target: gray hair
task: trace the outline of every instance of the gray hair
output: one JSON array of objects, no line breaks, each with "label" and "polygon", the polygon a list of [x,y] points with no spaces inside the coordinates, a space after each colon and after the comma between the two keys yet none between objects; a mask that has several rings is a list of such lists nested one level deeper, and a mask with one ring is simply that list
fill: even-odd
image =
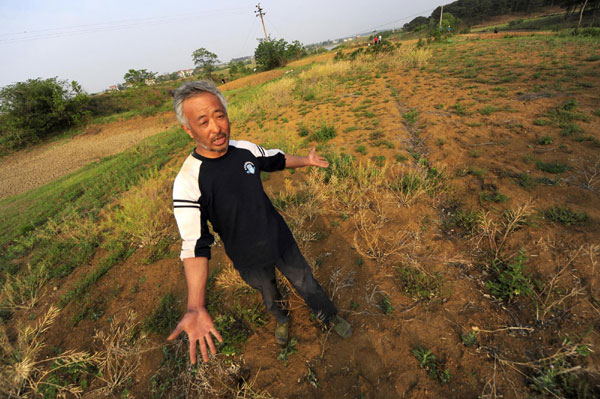
[{"label": "gray hair", "polygon": [[189,128],[189,122],[183,114],[183,104],[186,99],[190,98],[203,93],[211,93],[217,97],[227,113],[227,104],[224,96],[212,82],[206,81],[190,81],[184,83],[174,91],[174,106],[176,115],[180,123]]}]

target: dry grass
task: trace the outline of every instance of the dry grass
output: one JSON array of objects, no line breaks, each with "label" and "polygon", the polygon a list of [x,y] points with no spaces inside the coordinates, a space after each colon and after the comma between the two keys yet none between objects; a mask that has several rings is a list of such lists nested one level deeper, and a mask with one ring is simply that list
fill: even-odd
[{"label": "dry grass", "polygon": [[385,175],[388,167],[386,163],[382,168],[375,167],[370,161],[363,163],[353,164],[351,171],[340,170],[341,168],[335,164],[329,166],[332,172],[328,180],[325,174],[318,170],[312,171],[307,180],[308,191],[321,203],[327,205],[327,209],[341,214],[351,214],[370,205],[370,197],[381,195],[383,194],[376,189],[387,186],[387,180]]},{"label": "dry grass", "polygon": [[354,245],[358,253],[369,258],[380,262],[392,255],[400,253],[406,246],[411,238],[411,234],[407,232],[399,232],[394,229],[385,229],[386,219],[380,214],[365,209],[361,209],[355,214],[354,219],[356,230],[354,237]]},{"label": "dry grass", "polygon": [[171,171],[164,168],[160,173],[153,172],[148,179],[125,194],[119,199],[113,212],[107,216],[104,226],[118,234],[123,234],[131,239],[132,243],[141,247],[155,245],[167,234],[169,228],[172,224],[171,195],[172,180]]},{"label": "dry grass", "polygon": [[228,106],[228,115],[231,121],[237,124],[244,124],[254,116],[262,113],[266,114],[270,114],[272,110],[287,107],[294,101],[293,94],[297,84],[296,78],[284,77],[273,82],[267,84],[248,97],[234,102]]},{"label": "dry grass", "polygon": [[334,300],[339,293],[355,285],[356,281],[354,278],[355,272],[351,271],[349,272],[339,267],[334,269],[330,276],[328,287],[329,294],[331,299]]},{"label": "dry grass", "polygon": [[499,222],[492,219],[489,213],[484,214],[481,223],[481,234],[478,241],[478,245],[482,240],[486,240],[494,260],[498,260],[501,254],[504,249],[508,239],[512,233],[523,225],[527,223],[528,219],[533,214],[533,207],[531,202],[518,207],[515,210],[509,209],[505,212],[503,220]]},{"label": "dry grass", "polygon": [[587,189],[593,191],[597,191],[600,181],[600,158],[594,162],[582,163],[582,164],[579,170],[579,174],[582,186]]},{"label": "dry grass", "polygon": [[232,263],[228,262],[220,271],[216,277],[215,282],[215,286],[219,289],[224,291],[231,295],[235,295],[245,293],[252,291],[252,288],[243,280],[238,272],[234,268]]},{"label": "dry grass", "polygon": [[0,307],[11,312],[21,309],[26,310],[32,309],[38,302],[42,294],[41,290],[50,277],[47,269],[43,264],[37,268],[32,268],[28,262],[26,271],[14,276],[8,274],[3,286],[1,298],[2,300]]},{"label": "dry grass", "polygon": [[353,71],[356,65],[350,61],[328,61],[328,62],[316,64],[311,68],[304,71],[299,74],[299,79],[308,83],[314,83],[325,80],[329,80],[333,77],[337,77],[345,75]]},{"label": "dry grass", "polygon": [[[185,398],[244,399],[268,399],[273,397],[266,392],[256,388],[256,374],[252,379],[238,361],[221,355],[213,356],[208,363],[200,363],[195,366],[182,367],[174,370],[172,364],[166,363],[159,368],[156,375],[171,380],[171,388],[160,397],[165,399],[187,397]],[[173,344],[174,358],[188,358],[188,343],[184,340],[178,340]]]},{"label": "dry grass", "polygon": [[102,382],[102,386],[91,392],[93,394],[99,394],[105,397],[120,392],[131,383],[139,368],[144,350],[142,348],[147,339],[146,335],[140,331],[140,323],[136,321],[136,314],[130,309],[126,314],[123,320],[116,318],[111,322],[108,332],[100,331],[96,331],[94,338],[99,345],[100,349],[97,354],[98,358],[97,363],[100,372],[97,378]]},{"label": "dry grass", "polygon": [[258,100],[260,109],[284,108],[290,105],[293,100],[292,94],[297,84],[297,80],[294,78],[288,77],[284,77],[266,85]]},{"label": "dry grass", "polygon": [[[584,287],[582,279],[577,276],[576,270],[585,269],[575,263],[581,259],[589,259],[590,275],[595,276],[596,257],[600,247],[597,245],[589,244],[580,246],[575,250],[567,253],[565,261],[552,276],[539,290],[535,292],[536,298],[536,320],[544,326],[549,316],[557,309],[577,303],[579,298],[583,298],[588,291],[593,295],[594,289],[591,285],[588,287]],[[589,284],[593,284],[594,279],[589,279]]]},{"label": "dry grass", "polygon": [[421,197],[434,189],[435,185],[428,178],[427,171],[419,166],[410,168],[396,169],[392,170],[391,177],[389,181],[389,188],[394,195],[403,206],[409,207],[412,205]]},{"label": "dry grass", "polygon": [[395,55],[392,59],[392,63],[393,62],[400,66],[407,67],[414,67],[418,68],[423,66],[427,64],[429,60],[433,57],[433,51],[427,48],[420,48],[414,47],[404,46],[396,51]]},{"label": "dry grass", "polygon": [[38,396],[41,388],[52,386],[57,390],[59,397],[64,397],[68,395],[78,397],[82,394],[82,387],[69,383],[62,385],[51,383],[48,379],[51,374],[68,367],[90,365],[96,361],[96,356],[91,356],[87,353],[69,350],[57,356],[39,359],[40,353],[45,346],[43,336],[54,322],[59,313],[59,309],[51,306],[44,316],[32,326],[26,326],[18,329],[19,333],[15,343],[9,342],[4,325],[0,325],[0,348],[1,352],[0,381],[0,393],[9,398],[26,398]]}]

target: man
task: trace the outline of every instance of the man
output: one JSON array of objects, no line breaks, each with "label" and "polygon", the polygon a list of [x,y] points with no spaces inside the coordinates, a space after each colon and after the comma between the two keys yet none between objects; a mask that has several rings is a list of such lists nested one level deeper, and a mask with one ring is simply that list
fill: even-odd
[{"label": "man", "polygon": [[194,152],[187,158],[175,180],[173,192],[175,216],[183,242],[180,256],[183,261],[188,291],[187,311],[168,339],[173,340],[183,331],[187,332],[190,343],[190,359],[192,364],[196,364],[196,343],[199,342],[203,361],[208,361],[207,346],[214,355],[216,351],[212,335],[222,343],[222,339],[205,307],[205,295],[211,244],[215,241],[207,225],[208,220],[223,241],[226,252],[243,279],[251,286],[261,292],[265,306],[276,318],[275,338],[280,345],[287,344],[289,317],[287,311],[281,307],[281,296],[276,286],[274,266],[289,280],[316,316],[327,325],[331,325],[340,336],[346,338],[351,335],[351,326],[337,314],[337,310],[313,276],[289,229],[264,192],[259,171],[271,171],[307,166],[328,167],[328,162],[312,149],[306,157],[284,154],[279,150],[266,150],[250,142],[230,140],[230,128],[225,99],[222,94],[211,82],[185,82],[174,93],[175,112],[184,130],[197,143]]}]

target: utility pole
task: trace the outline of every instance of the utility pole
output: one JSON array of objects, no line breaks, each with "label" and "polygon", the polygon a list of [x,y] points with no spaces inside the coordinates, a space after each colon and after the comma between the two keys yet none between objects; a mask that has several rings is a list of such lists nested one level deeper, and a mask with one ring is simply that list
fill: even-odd
[{"label": "utility pole", "polygon": [[439,25],[440,29],[442,27],[442,23],[443,11],[444,6],[442,4],[441,9],[440,18]]},{"label": "utility pole", "polygon": [[256,5],[256,7],[258,10],[259,11],[255,11],[255,13],[257,17],[260,16],[266,41],[269,42],[269,40],[268,36],[266,32],[265,26],[263,18],[263,15],[266,15],[266,13],[264,13],[262,7],[261,9],[260,3]]}]

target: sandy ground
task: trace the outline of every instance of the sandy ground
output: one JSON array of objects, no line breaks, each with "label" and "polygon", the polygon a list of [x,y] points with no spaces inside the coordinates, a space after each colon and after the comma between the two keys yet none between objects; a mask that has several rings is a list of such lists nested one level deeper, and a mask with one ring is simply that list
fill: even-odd
[{"label": "sandy ground", "polygon": [[111,155],[116,154],[138,143],[143,139],[156,134],[178,124],[175,117],[171,112],[149,117],[137,117],[100,126],[96,125],[89,126],[83,134],[12,154],[0,160],[0,198],[25,192],[73,172],[85,165]]}]

